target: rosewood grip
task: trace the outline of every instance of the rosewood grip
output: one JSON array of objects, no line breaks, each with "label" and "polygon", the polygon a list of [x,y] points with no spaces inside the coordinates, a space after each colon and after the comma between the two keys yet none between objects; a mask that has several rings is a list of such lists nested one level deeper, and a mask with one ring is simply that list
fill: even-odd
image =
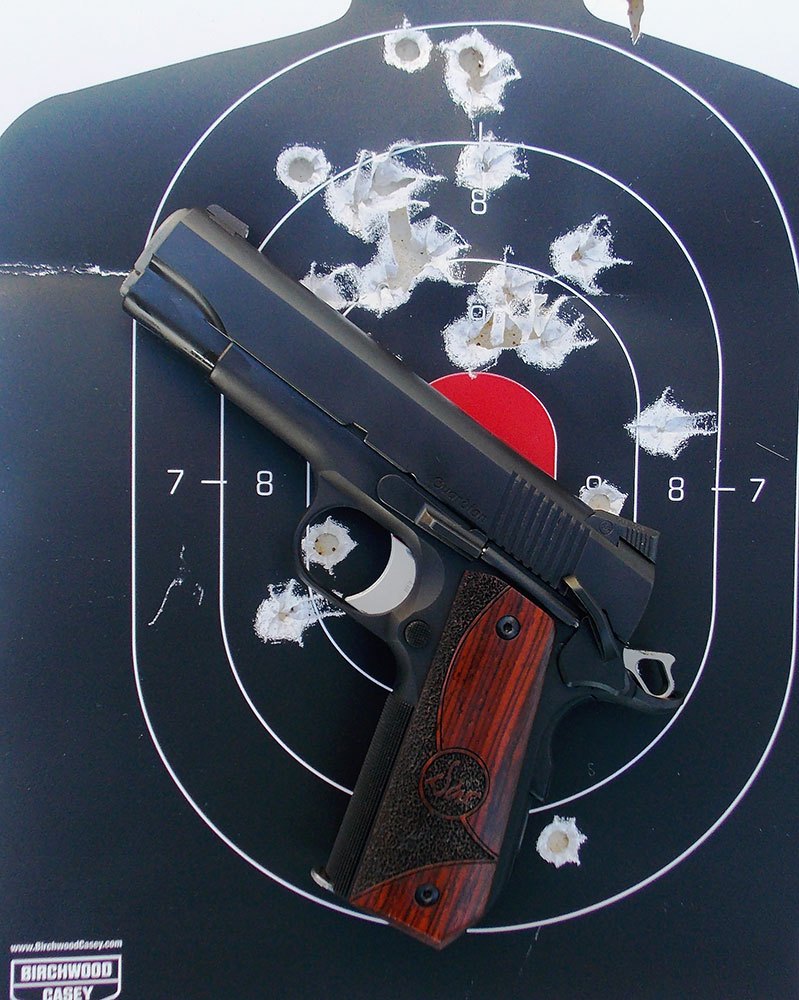
[{"label": "rosewood grip", "polygon": [[[370,828],[344,892],[352,905],[383,917],[428,944],[441,948],[482,917],[493,887],[526,754],[527,745],[553,640],[554,625],[550,617],[523,595],[493,575],[468,571],[463,577],[420,696],[401,737],[378,804],[371,809]],[[507,845],[512,854],[517,844]]]}]

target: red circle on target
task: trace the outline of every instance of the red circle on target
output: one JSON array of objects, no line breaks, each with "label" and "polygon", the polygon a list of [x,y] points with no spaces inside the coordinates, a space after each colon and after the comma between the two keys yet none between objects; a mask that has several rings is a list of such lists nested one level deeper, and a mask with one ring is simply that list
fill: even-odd
[{"label": "red circle on target", "polygon": [[430,384],[485,428],[543,471],[554,477],[556,473],[557,445],[555,428],[549,413],[535,394],[512,379],[491,373],[480,373],[475,376],[464,373],[443,376]]}]

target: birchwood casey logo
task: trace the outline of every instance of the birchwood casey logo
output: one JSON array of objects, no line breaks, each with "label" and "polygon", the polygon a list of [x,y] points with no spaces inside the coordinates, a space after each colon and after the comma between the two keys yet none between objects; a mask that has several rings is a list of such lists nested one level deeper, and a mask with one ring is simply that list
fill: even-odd
[{"label": "birchwood casey logo", "polygon": [[121,954],[103,955],[92,954],[58,957],[12,959],[11,965],[10,1000],[114,1000],[121,994]]}]

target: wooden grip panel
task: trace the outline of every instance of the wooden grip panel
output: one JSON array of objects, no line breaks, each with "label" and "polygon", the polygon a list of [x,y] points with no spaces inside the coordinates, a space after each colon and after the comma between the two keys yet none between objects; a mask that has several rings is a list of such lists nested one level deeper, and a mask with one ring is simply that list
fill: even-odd
[{"label": "wooden grip panel", "polygon": [[503,847],[554,634],[553,620],[523,595],[490,574],[471,572],[464,574],[423,689],[403,739],[348,896],[353,905],[379,915],[431,945],[442,947],[483,916]]}]

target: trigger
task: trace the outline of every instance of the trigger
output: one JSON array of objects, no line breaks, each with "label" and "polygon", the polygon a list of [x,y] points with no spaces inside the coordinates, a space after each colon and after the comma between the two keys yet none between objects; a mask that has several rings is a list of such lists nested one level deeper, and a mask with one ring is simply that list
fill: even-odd
[{"label": "trigger", "polygon": [[369,615],[383,614],[399,606],[411,594],[416,578],[416,565],[410,550],[392,534],[391,539],[391,548],[388,561],[382,573],[370,586],[358,593],[347,597],[346,602],[361,613]]}]

